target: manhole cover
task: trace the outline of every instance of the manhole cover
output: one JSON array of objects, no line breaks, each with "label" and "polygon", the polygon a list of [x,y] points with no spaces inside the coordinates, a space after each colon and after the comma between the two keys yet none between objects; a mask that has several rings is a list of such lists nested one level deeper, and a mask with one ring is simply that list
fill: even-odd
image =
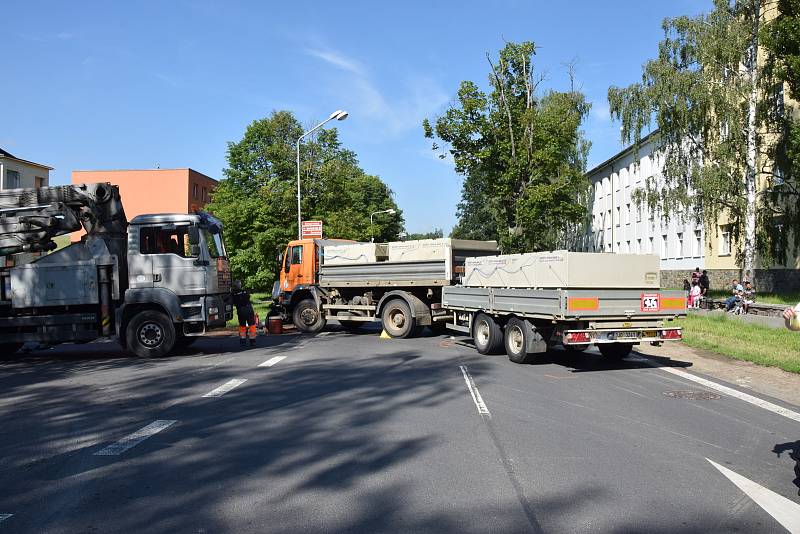
[{"label": "manhole cover", "polygon": [[677,390],[675,391],[667,391],[663,392],[664,395],[671,398],[694,400],[717,400],[721,398],[721,395],[712,392],[704,391]]}]

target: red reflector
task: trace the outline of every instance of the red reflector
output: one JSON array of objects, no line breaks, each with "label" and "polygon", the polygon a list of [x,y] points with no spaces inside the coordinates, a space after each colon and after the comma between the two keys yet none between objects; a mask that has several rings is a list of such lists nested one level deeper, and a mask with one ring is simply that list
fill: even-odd
[{"label": "red reflector", "polygon": [[586,343],[590,342],[590,337],[588,333],[584,332],[573,332],[571,333],[567,333],[565,337],[566,340],[571,343]]},{"label": "red reflector", "polygon": [[671,329],[667,330],[662,330],[661,335],[661,339],[671,339],[673,340],[678,339],[682,339],[682,333],[680,329]]}]

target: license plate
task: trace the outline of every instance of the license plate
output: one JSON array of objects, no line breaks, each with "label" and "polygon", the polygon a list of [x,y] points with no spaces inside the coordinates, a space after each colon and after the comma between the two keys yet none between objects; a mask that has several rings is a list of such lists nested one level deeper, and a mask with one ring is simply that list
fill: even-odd
[{"label": "license plate", "polygon": [[642,334],[643,337],[648,338],[654,338],[658,337],[658,332],[656,331],[643,331]]},{"label": "license plate", "polygon": [[639,335],[639,333],[635,331],[627,331],[625,332],[619,332],[616,334],[616,338],[619,339],[638,339]]}]

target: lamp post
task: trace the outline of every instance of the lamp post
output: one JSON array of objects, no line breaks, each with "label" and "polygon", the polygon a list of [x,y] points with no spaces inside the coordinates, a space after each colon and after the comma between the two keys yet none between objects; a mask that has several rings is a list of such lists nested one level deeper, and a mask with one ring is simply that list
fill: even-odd
[{"label": "lamp post", "polygon": [[298,231],[298,239],[302,239],[301,197],[300,182],[301,177],[300,172],[300,146],[303,138],[309,135],[333,119],[340,121],[345,120],[349,114],[343,110],[338,110],[330,114],[328,118],[315,126],[306,132],[297,139],[296,148],[297,184],[297,209]]},{"label": "lamp post", "polygon": [[373,219],[374,215],[381,214],[386,214],[393,215],[396,213],[396,209],[390,208],[389,209],[377,211],[376,211],[370,214],[370,220],[371,242],[374,242],[374,237],[372,234],[372,229]]}]

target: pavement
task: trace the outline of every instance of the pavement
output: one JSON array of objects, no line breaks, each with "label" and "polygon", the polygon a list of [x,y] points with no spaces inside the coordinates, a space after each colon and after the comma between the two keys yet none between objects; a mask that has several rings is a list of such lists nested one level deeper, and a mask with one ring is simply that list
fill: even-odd
[{"label": "pavement", "polygon": [[596,532],[601,533],[800,532],[800,414],[796,405],[696,370],[675,346],[667,358],[638,353],[619,363],[606,360],[593,350],[577,355],[555,350],[533,365],[514,365],[504,356],[480,356],[464,337],[430,336],[407,340],[381,340],[374,329],[356,335],[333,330],[315,336],[293,335],[262,337],[257,348],[241,350],[235,337],[202,338],[188,354],[146,361],[125,356],[114,343],[67,346],[3,360],[0,370],[0,533],[167,532],[321,533],[344,532]]}]

